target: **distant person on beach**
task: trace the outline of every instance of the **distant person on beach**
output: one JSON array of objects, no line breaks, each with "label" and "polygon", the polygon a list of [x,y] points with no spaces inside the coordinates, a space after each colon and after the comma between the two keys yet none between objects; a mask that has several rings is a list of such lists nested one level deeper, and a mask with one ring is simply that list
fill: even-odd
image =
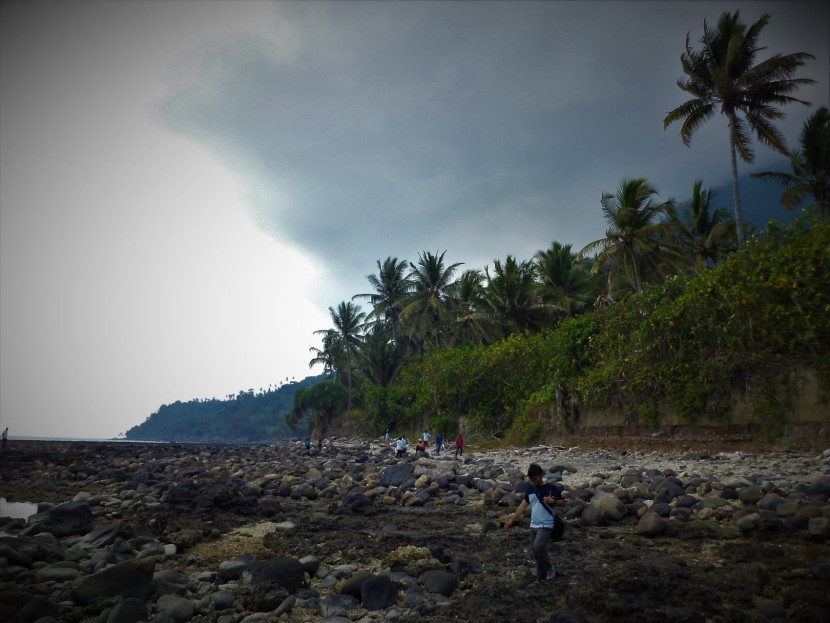
[{"label": "distant person on beach", "polygon": [[7,427],[3,430],[2,437],[2,448],[5,450],[7,444],[8,434],[8,427]]},{"label": "distant person on beach", "polygon": [[386,444],[388,447],[390,440],[390,430],[391,429],[387,428],[385,434],[385,438]]},{"label": "distant person on beach", "polygon": [[529,505],[531,509],[530,530],[531,549],[536,561],[536,581],[531,583],[529,587],[537,587],[541,581],[554,579],[556,573],[547,551],[547,547],[553,531],[554,521],[562,521],[555,516],[555,510],[550,507],[563,507],[565,503],[558,488],[544,480],[544,472],[540,465],[534,463],[529,466],[527,475],[533,486],[529,487],[525,494],[524,498],[515,512],[504,524],[504,529],[508,531],[514,522],[518,520],[524,513]]},{"label": "distant person on beach", "polygon": [[435,438],[436,444],[436,455],[440,455],[441,448],[444,440],[443,436],[439,433],[438,433]]},{"label": "distant person on beach", "polygon": [[396,445],[396,458],[402,457],[406,455],[407,442],[404,436],[398,438]]},{"label": "distant person on beach", "polygon": [[430,434],[427,430],[424,430],[423,434],[422,439],[426,447],[429,443]]},{"label": "distant person on beach", "polygon": [[464,441],[463,439],[463,435],[459,433],[455,439],[455,455],[456,459],[459,455],[463,456],[463,445]]}]

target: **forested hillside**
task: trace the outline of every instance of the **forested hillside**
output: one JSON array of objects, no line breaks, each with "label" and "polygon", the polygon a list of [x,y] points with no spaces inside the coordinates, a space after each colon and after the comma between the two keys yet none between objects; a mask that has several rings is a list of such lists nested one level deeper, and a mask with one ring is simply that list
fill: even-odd
[{"label": "forested hillside", "polygon": [[312,386],[324,377],[308,377],[300,381],[285,384],[274,390],[264,391],[256,394],[251,390],[240,392],[226,400],[219,399],[180,401],[162,406],[141,424],[126,431],[126,438],[130,440],[193,442],[200,441],[246,443],[265,443],[307,432],[302,425],[294,432],[286,422],[285,416],[292,411],[295,393],[299,389]]}]

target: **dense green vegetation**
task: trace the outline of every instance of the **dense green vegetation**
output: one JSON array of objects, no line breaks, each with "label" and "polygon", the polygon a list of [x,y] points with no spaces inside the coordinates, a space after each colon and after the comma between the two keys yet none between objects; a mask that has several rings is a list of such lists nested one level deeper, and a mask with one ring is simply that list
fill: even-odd
[{"label": "dense green vegetation", "polygon": [[[510,435],[513,440],[529,442],[551,427],[572,427],[586,409],[618,409],[628,421],[653,426],[668,409],[690,422],[701,416],[727,417],[732,387],[740,385],[766,431],[774,435],[786,402],[771,381],[790,368],[816,370],[826,392],[830,375],[828,356],[830,235],[827,200],[830,181],[830,124],[824,107],[805,124],[798,151],[789,152],[773,121],[783,116],[777,106],[796,102],[797,86],[814,81],[792,76],[811,56],[804,53],[777,55],[757,63],[758,39],[770,16],[746,27],[736,12],[723,14],[715,29],[705,24],[699,50],[688,44],[680,60],[685,77],[677,86],[694,97],[668,114],[663,125],[682,121],[681,137],[687,145],[698,126],[720,112],[729,129],[735,220],[711,208],[712,192],[690,181],[692,200],[679,206],[673,199],[658,201],[656,188],[645,178],[623,179],[615,192],[602,192],[599,205],[608,226],[604,235],[578,252],[556,240],[529,260],[507,255],[482,271],[445,260],[446,252],[422,252],[414,263],[393,257],[377,262],[378,273],[367,277],[371,291],[353,296],[369,303],[368,312],[349,300],[329,309],[333,327],[316,332],[324,336],[309,365],[322,364],[330,383],[347,387],[346,398],[322,408],[304,406],[321,431],[335,418],[345,417],[375,435],[386,429],[411,432],[426,426],[449,435],[462,427],[469,438]],[[767,173],[761,177],[784,184],[783,206],[803,209],[803,216],[784,229],[773,220],[760,234],[742,221],[736,157],[751,163],[750,130],[760,143],[789,155],[794,173]]]},{"label": "dense green vegetation", "polygon": [[206,400],[194,400],[163,405],[143,422],[127,431],[126,438],[132,440],[195,442],[201,441],[248,443],[262,443],[297,434],[306,434],[309,425],[306,421],[296,433],[286,421],[285,416],[292,412],[296,393],[319,382],[323,377],[307,377],[299,382],[290,382],[275,389],[261,390],[256,394],[252,389],[229,396],[227,400],[210,399]]},{"label": "dense green vegetation", "polygon": [[345,397],[340,398],[341,412],[321,414],[324,419],[347,414],[364,422],[366,432],[377,434],[389,426],[394,430],[418,431],[423,425],[449,433],[457,430],[462,417],[469,438],[510,435],[514,441],[533,442],[543,430],[555,426],[568,428],[578,422],[580,410],[618,408],[632,421],[648,426],[658,424],[660,411],[670,407],[689,423],[702,416],[727,417],[731,387],[740,385],[756,407],[760,425],[774,435],[785,400],[777,391],[775,382],[794,369],[817,370],[826,390],[830,387],[830,222],[801,218],[783,230],[773,221],[765,232],[751,238],[745,248],[728,256],[715,268],[696,274],[690,269],[645,285],[643,291],[575,316],[564,316],[551,328],[514,331],[490,344],[482,341],[444,348],[431,345],[399,366],[393,381],[384,386],[374,382],[355,368],[352,412],[345,410]]}]

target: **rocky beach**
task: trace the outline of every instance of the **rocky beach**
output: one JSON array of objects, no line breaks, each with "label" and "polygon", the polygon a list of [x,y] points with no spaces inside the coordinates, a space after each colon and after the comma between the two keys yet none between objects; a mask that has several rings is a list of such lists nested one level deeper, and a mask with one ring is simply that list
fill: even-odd
[{"label": "rocky beach", "polygon": [[[397,459],[383,441],[334,439],[318,451],[291,440],[275,445],[234,445],[15,441],[0,456],[0,498],[36,504],[37,515],[27,518],[0,518],[0,618],[8,622],[197,623],[442,621],[569,622],[808,622],[830,621],[830,450],[745,451],[628,444],[468,451],[461,457],[434,453]],[[558,577],[532,589],[533,561],[529,551],[527,516],[507,533],[502,525],[520,502],[527,482],[523,476],[531,461],[542,465],[549,480],[563,487],[565,536],[549,547]]]}]

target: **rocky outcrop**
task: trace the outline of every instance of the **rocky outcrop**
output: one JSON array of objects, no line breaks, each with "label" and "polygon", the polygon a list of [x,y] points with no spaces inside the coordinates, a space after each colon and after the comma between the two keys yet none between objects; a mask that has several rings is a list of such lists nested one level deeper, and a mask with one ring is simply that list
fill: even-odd
[{"label": "rocky outcrop", "polygon": [[[540,448],[469,454],[462,459],[428,457],[397,459],[387,446],[362,442],[307,452],[302,443],[273,446],[185,446],[162,444],[51,444],[48,450],[16,444],[14,462],[0,463],[6,496],[40,502],[41,511],[26,524],[7,519],[1,527],[14,536],[0,537],[0,618],[13,622],[98,620],[110,623],[153,621],[244,623],[281,619],[310,621],[337,620],[613,621],[640,620],[703,621],[819,620],[830,606],[826,589],[830,568],[830,453],[680,453]],[[550,590],[528,589],[533,572],[524,518],[509,534],[501,528],[529,487],[523,476],[530,461],[540,464],[568,502],[560,513],[567,525],[564,540],[550,547],[558,571]],[[49,482],[46,489],[33,489],[31,482]]]}]

